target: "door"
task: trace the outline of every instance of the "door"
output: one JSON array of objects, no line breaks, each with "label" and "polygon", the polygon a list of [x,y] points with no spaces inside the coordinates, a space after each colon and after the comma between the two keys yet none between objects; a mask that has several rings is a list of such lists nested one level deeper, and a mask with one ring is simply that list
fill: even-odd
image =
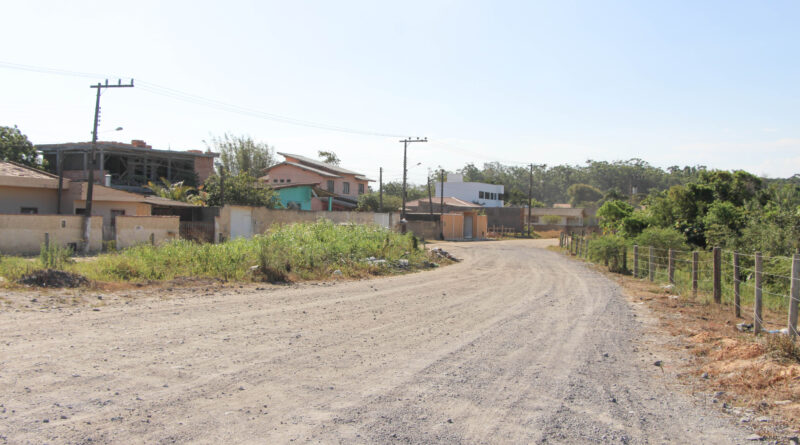
[{"label": "door", "polygon": [[247,208],[231,208],[230,215],[230,234],[231,240],[240,237],[251,238],[253,234],[252,227],[252,222],[251,209]]},{"label": "door", "polygon": [[467,239],[471,239],[473,236],[473,216],[471,215],[465,215],[464,218],[464,238]]}]

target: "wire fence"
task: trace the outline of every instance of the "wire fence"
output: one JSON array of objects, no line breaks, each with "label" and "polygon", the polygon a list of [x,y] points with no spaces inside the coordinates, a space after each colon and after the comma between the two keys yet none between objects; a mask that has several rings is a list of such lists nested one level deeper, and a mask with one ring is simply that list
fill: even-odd
[{"label": "wire fence", "polygon": [[[685,298],[701,299],[732,307],[737,317],[752,317],[754,330],[757,334],[763,327],[763,309],[789,312],[786,332],[794,338],[797,334],[798,303],[800,299],[800,253],[791,257],[779,256],[764,256],[759,253],[749,254],[718,248],[707,251],[691,251],[643,246],[611,245],[600,242],[602,238],[591,239],[562,233],[559,246],[568,254],[608,266],[610,271],[633,275],[637,278],[665,284],[671,292]],[[743,306],[752,307],[752,314],[745,314]]]}]

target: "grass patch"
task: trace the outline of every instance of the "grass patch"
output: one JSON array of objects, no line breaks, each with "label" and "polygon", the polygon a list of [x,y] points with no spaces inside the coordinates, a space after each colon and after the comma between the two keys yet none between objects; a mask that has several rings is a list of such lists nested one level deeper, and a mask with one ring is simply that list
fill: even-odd
[{"label": "grass patch", "polygon": [[775,359],[790,361],[796,363],[800,363],[800,346],[797,342],[792,340],[788,335],[778,334],[773,335],[768,335],[766,342],[766,349]]},{"label": "grass patch", "polygon": [[[0,275],[13,282],[36,269],[45,268],[58,269],[79,274],[93,281],[106,282],[142,282],[171,280],[181,277],[207,278],[246,281],[283,281],[328,278],[336,271],[336,275],[348,277],[395,273],[429,266],[431,259],[426,251],[420,248],[413,234],[399,234],[375,225],[339,225],[326,220],[315,222],[276,226],[266,233],[249,239],[238,239],[219,244],[205,244],[184,240],[176,240],[155,246],[144,244],[120,251],[101,254],[93,261],[73,262],[69,257],[70,251],[58,247],[44,248],[38,260],[32,261],[16,257],[0,257]],[[370,258],[385,260],[385,262],[366,261]]]}]

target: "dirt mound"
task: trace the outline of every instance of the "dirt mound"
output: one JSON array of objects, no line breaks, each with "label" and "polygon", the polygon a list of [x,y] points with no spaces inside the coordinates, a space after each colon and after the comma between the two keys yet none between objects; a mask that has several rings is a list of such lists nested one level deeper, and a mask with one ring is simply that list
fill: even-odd
[{"label": "dirt mound", "polygon": [[89,284],[89,280],[81,275],[54,269],[40,269],[23,276],[19,281],[19,283],[28,285],[41,287],[68,288],[73,288]]}]

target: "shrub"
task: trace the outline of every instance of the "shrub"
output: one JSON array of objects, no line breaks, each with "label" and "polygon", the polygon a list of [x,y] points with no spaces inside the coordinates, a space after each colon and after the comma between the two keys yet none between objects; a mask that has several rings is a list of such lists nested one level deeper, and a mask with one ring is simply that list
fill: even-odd
[{"label": "shrub", "polygon": [[39,260],[43,267],[47,269],[63,269],[64,266],[72,262],[71,257],[73,253],[72,249],[68,247],[63,247],[55,243],[47,245],[43,243],[40,248]]},{"label": "shrub", "polygon": [[650,227],[643,230],[639,235],[634,238],[634,243],[640,246],[651,246],[657,249],[667,250],[668,249],[686,249],[685,238],[681,233],[671,228],[664,228]]},{"label": "shrub", "polygon": [[778,359],[789,360],[795,362],[800,362],[800,345],[792,340],[788,335],[780,334],[774,334],[767,337],[766,346],[768,352]]},{"label": "shrub", "polygon": [[627,244],[623,237],[615,235],[607,235],[591,240],[589,244],[588,254],[591,261],[598,262],[602,261],[608,268],[610,272],[623,273],[627,271],[627,267],[625,259]]}]

